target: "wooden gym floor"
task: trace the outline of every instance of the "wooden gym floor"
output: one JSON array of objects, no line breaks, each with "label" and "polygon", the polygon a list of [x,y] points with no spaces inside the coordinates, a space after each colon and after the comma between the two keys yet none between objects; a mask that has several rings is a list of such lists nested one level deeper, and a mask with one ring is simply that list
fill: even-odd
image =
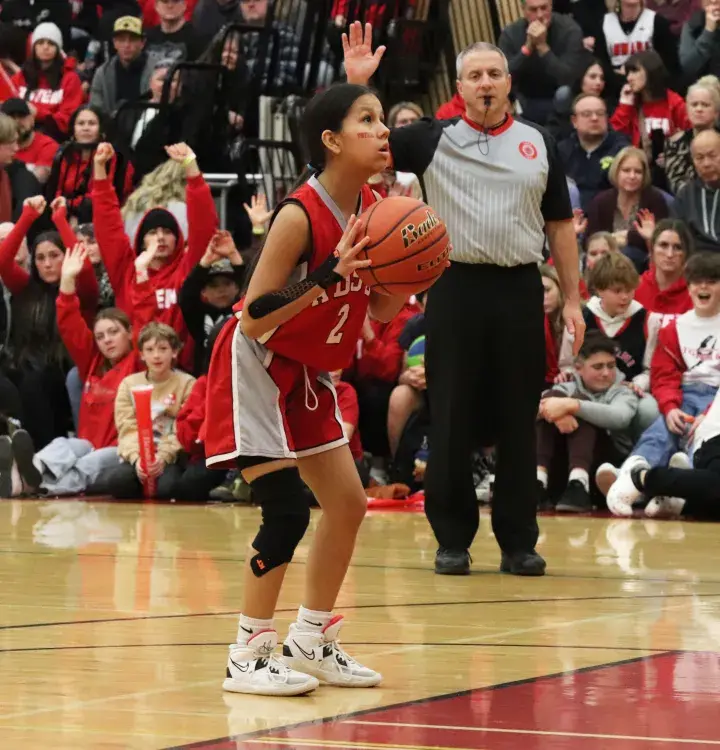
[{"label": "wooden gym floor", "polygon": [[[321,688],[307,698],[279,699],[223,694],[221,688],[228,643],[234,638],[240,594],[240,564],[258,523],[258,511],[247,507],[90,503],[71,501],[2,501],[0,515],[0,749],[157,750],[164,748],[283,748],[561,750],[629,750],[720,746],[720,527],[697,523],[599,518],[545,517],[539,549],[549,561],[549,575],[541,579],[521,579],[497,573],[498,553],[486,519],[473,549],[474,575],[464,578],[437,577],[431,571],[435,545],[422,513],[373,512],[368,515],[338,609],[348,617],[342,640],[350,652],[385,673],[383,687],[364,690]],[[303,544],[289,572],[277,624],[282,638],[299,602],[307,547]]]}]

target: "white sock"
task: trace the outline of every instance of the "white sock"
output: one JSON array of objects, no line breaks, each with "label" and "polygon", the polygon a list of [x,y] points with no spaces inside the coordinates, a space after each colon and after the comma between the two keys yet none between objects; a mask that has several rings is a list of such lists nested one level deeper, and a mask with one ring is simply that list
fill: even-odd
[{"label": "white sock", "polygon": [[569,482],[574,481],[579,481],[583,486],[588,493],[589,491],[589,475],[587,471],[583,469],[575,468],[570,471],[569,477]]},{"label": "white sock", "polygon": [[546,490],[548,485],[548,474],[546,470],[541,468],[537,468],[537,479],[542,485]]},{"label": "white sock", "polygon": [[300,605],[297,618],[297,624],[301,630],[316,632],[321,632],[329,623],[333,616],[332,612],[327,612],[310,610]]},{"label": "white sock", "polygon": [[241,614],[239,618],[237,637],[236,642],[241,645],[247,645],[248,640],[254,635],[260,631],[273,629],[273,619],[254,619]]},{"label": "white sock", "polygon": [[637,467],[647,468],[647,469],[651,468],[649,462],[644,457],[637,455],[632,455],[622,464],[621,471],[628,476],[632,470]]}]

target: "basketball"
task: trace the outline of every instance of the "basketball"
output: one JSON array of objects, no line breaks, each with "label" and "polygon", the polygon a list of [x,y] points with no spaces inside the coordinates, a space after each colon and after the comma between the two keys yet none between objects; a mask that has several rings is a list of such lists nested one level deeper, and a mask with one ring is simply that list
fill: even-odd
[{"label": "basketball", "polygon": [[429,288],[444,271],[451,247],[446,225],[427,204],[409,197],[399,196],[386,198],[375,203],[359,217],[360,228],[357,237],[370,236],[370,242],[357,257],[361,259],[371,258],[372,266],[356,271],[362,281],[373,290],[386,295],[407,295],[416,294]]}]

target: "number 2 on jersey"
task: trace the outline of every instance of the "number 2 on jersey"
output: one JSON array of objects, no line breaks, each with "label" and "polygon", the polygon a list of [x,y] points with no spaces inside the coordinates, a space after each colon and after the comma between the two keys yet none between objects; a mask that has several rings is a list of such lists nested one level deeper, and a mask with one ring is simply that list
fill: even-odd
[{"label": "number 2 on jersey", "polygon": [[326,343],[329,344],[339,344],[343,338],[344,332],[341,330],[348,318],[350,310],[350,304],[346,303],[340,309],[338,315],[338,320],[327,338]]}]

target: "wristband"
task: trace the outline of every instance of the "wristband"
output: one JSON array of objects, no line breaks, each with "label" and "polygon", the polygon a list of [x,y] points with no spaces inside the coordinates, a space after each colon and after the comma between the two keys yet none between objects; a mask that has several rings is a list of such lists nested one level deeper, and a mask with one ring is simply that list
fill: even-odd
[{"label": "wristband", "polygon": [[252,234],[256,236],[263,236],[266,232],[265,228],[261,226],[253,226],[252,229]]},{"label": "wristband", "polygon": [[335,254],[331,254],[313,273],[308,276],[308,280],[312,280],[319,286],[325,290],[342,281],[343,277],[334,270],[338,264],[340,259]]},{"label": "wristband", "polygon": [[181,166],[185,167],[186,168],[195,161],[196,161],[196,154],[192,153],[185,157],[181,163]]}]

